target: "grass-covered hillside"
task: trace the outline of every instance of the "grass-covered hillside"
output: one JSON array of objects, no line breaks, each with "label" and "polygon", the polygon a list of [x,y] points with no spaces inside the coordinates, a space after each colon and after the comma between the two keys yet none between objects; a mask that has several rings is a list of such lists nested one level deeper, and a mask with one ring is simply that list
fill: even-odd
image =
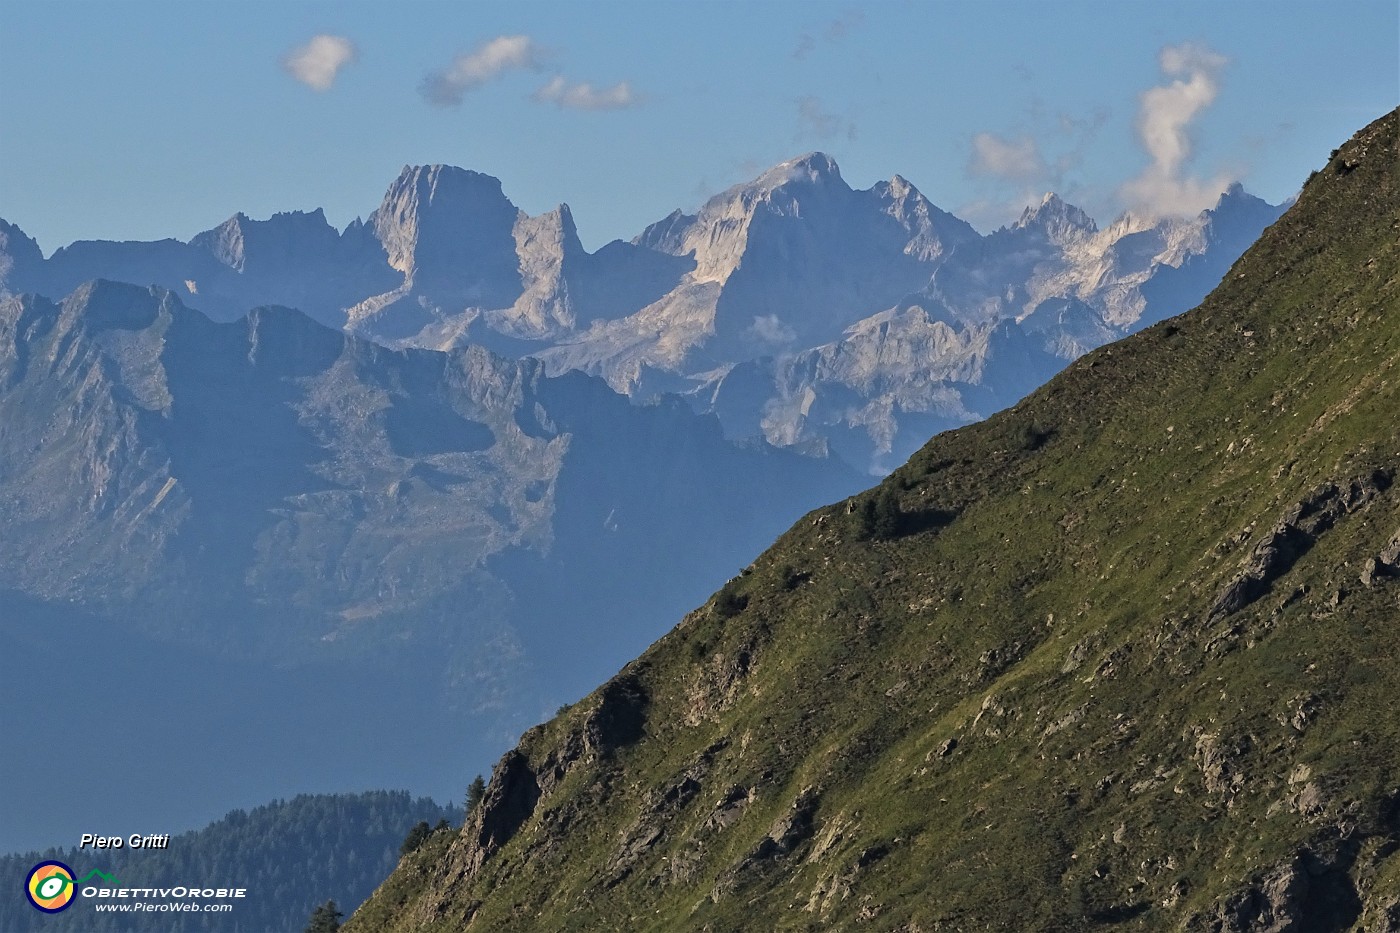
[{"label": "grass-covered hillside", "polygon": [[1200,308],[1089,355],[1010,411],[934,440],[876,489],[810,514],[705,605],[593,695],[526,735],[496,768],[485,799],[460,834],[440,834],[404,861],[347,925],[349,930],[1018,930],[1400,930],[1400,373],[1400,205],[1395,112],[1344,144]]}]

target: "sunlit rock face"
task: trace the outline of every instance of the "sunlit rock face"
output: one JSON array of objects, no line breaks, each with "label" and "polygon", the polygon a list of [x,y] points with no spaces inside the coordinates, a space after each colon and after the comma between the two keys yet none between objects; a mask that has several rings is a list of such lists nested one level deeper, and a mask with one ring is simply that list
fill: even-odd
[{"label": "sunlit rock face", "polygon": [[732,438],[757,437],[811,454],[835,451],[861,469],[880,474],[905,458],[929,432],[976,420],[1014,401],[1082,353],[1194,306],[1281,210],[1232,187],[1198,217],[1158,219],[1127,213],[1103,228],[1079,208],[1050,193],[1013,223],[986,235],[937,207],[899,174],[863,190],[851,188],[830,156],[810,152],[716,195],[691,214],[675,211],[629,241],[586,252],[567,204],[533,217],[516,208],[492,176],[445,165],[406,166],[370,215],[337,232],[320,211],[280,213],[262,222],[240,214],[187,242],[76,242],[45,260],[37,245],[13,225],[0,226],[0,291],[61,297],[92,277],[163,286],[217,320],[234,320],[261,303],[297,307],[317,321],[391,347],[440,349],[479,345],[508,357],[537,356],[551,374],[582,370],[641,403],[680,393],[699,411],[715,413]]}]

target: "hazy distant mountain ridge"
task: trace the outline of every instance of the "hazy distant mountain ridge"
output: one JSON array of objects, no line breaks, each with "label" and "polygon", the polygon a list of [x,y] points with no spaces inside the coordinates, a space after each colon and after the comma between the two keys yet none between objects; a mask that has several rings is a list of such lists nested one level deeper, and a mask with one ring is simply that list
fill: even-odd
[{"label": "hazy distant mountain ridge", "polygon": [[[1050,193],[1011,225],[984,236],[934,204],[900,175],[861,191],[847,184],[831,156],[814,151],[713,196],[693,214],[674,211],[629,242],[615,241],[591,254],[584,249],[567,204],[533,218],[517,208],[492,176],[444,165],[405,166],[370,216],[337,233],[318,211],[284,213],[259,222],[240,214],[187,243],[74,243],[45,261],[34,242],[10,224],[0,228],[0,291],[62,296],[92,277],[162,285],[221,321],[264,303],[296,306],[323,323],[393,346],[444,349],[475,343],[511,357],[538,356],[553,375],[575,369],[603,377],[615,389],[643,401],[669,391],[686,395],[698,410],[717,412],[732,437],[755,436],[812,452],[836,446],[853,464],[879,473],[909,454],[928,430],[956,426],[1001,408],[1084,352],[1195,304],[1280,211],[1234,186],[1197,218],[1157,220],[1126,214],[1102,230],[1085,212]],[[986,359],[985,336],[1020,328],[1045,350],[1028,373]],[[837,375],[794,383],[806,354],[862,358],[864,376]],[[909,323],[912,306],[961,336],[888,342],[889,328]],[[737,366],[734,385],[716,389]],[[927,375],[944,372],[934,392]]]},{"label": "hazy distant mountain ridge", "polygon": [[[1,584],[47,599],[148,601],[162,591],[181,604],[210,589],[304,608],[309,638],[328,639],[366,630],[366,620],[433,602],[505,549],[520,548],[551,555],[582,532],[559,524],[558,487],[571,463],[596,445],[613,452],[639,489],[641,472],[679,479],[674,452],[690,448],[716,479],[708,487],[661,490],[647,505],[667,504],[676,519],[701,499],[742,526],[741,512],[720,502],[774,494],[754,482],[815,480],[824,492],[842,486],[842,470],[784,454],[784,470],[764,472],[767,454],[733,448],[710,421],[677,406],[633,407],[588,377],[547,378],[537,360],[508,361],[476,346],[451,353],[390,349],[329,330],[294,310],[265,306],[234,322],[214,323],[166,291],[95,281],[57,305],[38,297],[6,300],[0,307],[0,404],[8,429],[0,439],[0,521],[7,530],[0,552]],[[634,522],[638,513],[621,487],[611,499],[593,488],[592,522]],[[628,421],[676,435],[667,446],[613,449],[613,439],[629,434]],[[791,500],[794,511],[817,499],[811,490]],[[728,471],[743,484],[736,492],[717,481]],[[286,639],[293,616],[283,618],[276,635]]]},{"label": "hazy distant mountain ridge", "polygon": [[[1212,209],[1191,220],[1169,219],[1152,223],[1127,215],[1102,232],[1085,213],[1051,194],[1012,225],[981,238],[962,241],[938,261],[926,284],[888,309],[851,324],[833,343],[755,361],[768,380],[754,379],[751,366],[743,372],[744,385],[719,412],[736,435],[758,428],[771,443],[807,445],[832,443],[852,462],[883,472],[911,453],[928,434],[981,418],[1014,402],[1081,354],[1194,305],[1218,282],[1227,268],[1281,211],[1234,188]],[[698,399],[714,398],[727,370],[692,376]],[[807,367],[800,361],[813,355],[827,364]]]},{"label": "hazy distant mountain ridge", "polygon": [[575,368],[604,375],[619,390],[649,394],[646,370],[688,375],[767,354],[788,352],[836,337],[851,322],[889,306],[927,281],[936,260],[955,244],[977,238],[971,226],[935,208],[902,177],[864,191],[852,190],[829,155],[812,153],[773,168],[751,183],[738,185],[710,199],[695,216],[676,213],[647,229],[635,243],[665,253],[693,258],[695,267],[666,299],[621,320],[607,321],[538,353],[554,371]]},{"label": "hazy distant mountain ridge", "polygon": [[[59,304],[35,295],[0,300],[0,599],[0,655],[8,653],[6,690],[30,697],[56,663],[87,671],[72,700],[146,717],[145,692],[107,683],[120,672],[109,645],[148,644],[138,655],[215,669],[230,683],[272,682],[273,671],[300,672],[262,693],[285,699],[286,712],[191,762],[254,755],[278,761],[305,743],[306,729],[329,736],[342,727],[337,713],[371,694],[389,696],[357,729],[377,743],[450,739],[449,759],[478,768],[532,718],[581,693],[598,675],[655,638],[658,622],[736,571],[780,528],[814,504],[849,492],[860,480],[845,464],[725,439],[718,421],[675,399],[639,406],[581,372],[549,377],[538,360],[508,360],[476,345],[449,352],[390,348],[325,327],[291,308],[261,307],[234,321],[214,322],[165,289],[101,281],[85,284]],[[247,780],[257,797],[336,783],[347,766],[374,784],[424,782],[393,761],[301,757],[290,788],[283,768]],[[110,752],[94,738],[110,790],[139,812],[160,785],[146,770],[173,771],[168,750]],[[2,776],[76,797],[81,774],[42,756]],[[207,719],[216,715],[202,679],[177,684],[166,674],[159,699]],[[27,722],[10,722],[6,740],[22,745]]]}]

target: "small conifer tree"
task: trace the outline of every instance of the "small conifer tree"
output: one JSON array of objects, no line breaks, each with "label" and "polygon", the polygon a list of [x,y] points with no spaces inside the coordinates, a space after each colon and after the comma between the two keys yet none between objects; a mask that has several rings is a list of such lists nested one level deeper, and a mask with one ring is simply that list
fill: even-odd
[{"label": "small conifer tree", "polygon": [[478,774],[468,786],[465,804],[466,815],[469,819],[484,798],[486,786],[482,776]]},{"label": "small conifer tree", "polygon": [[861,503],[858,514],[859,520],[859,538],[863,540],[890,540],[899,536],[903,527],[903,514],[899,505],[897,494],[891,488],[881,488],[875,496],[865,498]]},{"label": "small conifer tree", "polygon": [[315,908],[305,929],[305,933],[337,933],[341,926],[340,921],[343,915],[337,906],[334,900],[330,900]]},{"label": "small conifer tree", "polygon": [[418,849],[427,839],[431,833],[431,829],[427,821],[420,821],[414,825],[405,838],[400,848],[401,856],[405,856]]}]

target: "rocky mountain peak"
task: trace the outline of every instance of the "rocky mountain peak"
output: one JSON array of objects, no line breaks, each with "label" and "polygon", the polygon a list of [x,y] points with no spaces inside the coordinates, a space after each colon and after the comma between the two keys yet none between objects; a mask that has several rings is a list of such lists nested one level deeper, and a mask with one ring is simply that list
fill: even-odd
[{"label": "rocky mountain peak", "polygon": [[43,255],[36,241],[28,236],[16,225],[0,219],[0,296],[12,291],[23,291],[26,287],[24,282],[26,270],[39,266],[43,261]]},{"label": "rocky mountain peak", "polygon": [[278,305],[268,305],[250,310],[245,318],[248,346],[246,357],[249,363],[269,368],[287,375],[309,376],[321,371],[339,354],[347,338],[343,334],[324,326],[298,310]]},{"label": "rocky mountain peak", "polygon": [[836,185],[842,188],[848,188],[841,176],[837,163],[827,154],[814,151],[778,164],[761,175],[752,183],[752,187],[765,191],[793,185]]},{"label": "rocky mountain peak", "polygon": [[1226,215],[1238,215],[1268,212],[1276,215],[1279,209],[1246,191],[1240,182],[1234,182],[1220,196],[1215,205],[1204,213],[1210,217],[1217,218]]},{"label": "rocky mountain peak", "polygon": [[559,239],[565,246],[566,252],[577,255],[583,253],[584,249],[578,236],[576,223],[568,203],[561,203],[554,210],[542,215],[539,219],[547,222],[550,227],[557,229]]},{"label": "rocky mountain peak", "polygon": [[0,218],[0,254],[28,261],[37,261],[42,260],[42,253],[36,241],[30,237],[18,226]]},{"label": "rocky mountain peak", "polygon": [[462,258],[462,252],[473,252],[485,239],[508,240],[519,212],[504,194],[500,181],[496,177],[448,165],[406,166],[387,191],[381,204],[371,216],[369,224],[385,248],[392,267],[408,275],[423,263],[422,249],[426,244],[430,252],[442,258]]},{"label": "rocky mountain peak", "polygon": [[1213,242],[1227,244],[1232,251],[1241,251],[1258,235],[1254,232],[1275,223],[1287,205],[1274,206],[1245,191],[1242,185],[1236,181],[1221,195],[1214,207],[1203,212],[1197,221],[1206,236]]},{"label": "rocky mountain peak", "polygon": [[687,228],[696,221],[696,216],[685,213],[677,208],[664,218],[647,226],[642,233],[632,240],[633,244],[673,255],[681,253],[681,242]]},{"label": "rocky mountain peak", "polygon": [[81,321],[83,327],[90,332],[113,330],[138,331],[149,327],[161,317],[180,313],[181,303],[171,292],[158,286],[145,287],[102,279],[95,279],[80,286],[61,303],[63,327],[65,331]]},{"label": "rocky mountain peak", "polygon": [[895,174],[887,183],[887,189],[892,197],[901,198],[906,197],[911,192],[918,194],[917,188],[900,174]]},{"label": "rocky mountain peak", "polygon": [[206,250],[221,263],[239,272],[245,272],[250,261],[267,263],[272,266],[283,266],[297,254],[312,252],[323,253],[334,249],[339,239],[339,234],[327,220],[321,207],[309,212],[299,211],[279,212],[262,221],[255,220],[242,212],[238,212],[216,228],[197,235],[189,242],[191,246]]},{"label": "rocky mountain peak", "polygon": [[923,261],[933,261],[957,243],[978,239],[979,235],[969,224],[934,205],[911,182],[896,173],[889,181],[876,183],[869,191],[880,205],[882,211],[897,220],[908,233],[909,239],[902,252]]},{"label": "rocky mountain peak", "polygon": [[1013,229],[1041,228],[1054,240],[1065,234],[1078,234],[1085,235],[1097,232],[1097,223],[1081,209],[1066,202],[1055,193],[1051,192],[1045,194],[1039,206],[1032,208],[1028,206],[1014,225]]},{"label": "rocky mountain peak", "polygon": [[1104,240],[1110,243],[1115,242],[1121,238],[1159,226],[1161,222],[1140,213],[1129,210],[1123,213],[1108,226],[1101,234]]}]

